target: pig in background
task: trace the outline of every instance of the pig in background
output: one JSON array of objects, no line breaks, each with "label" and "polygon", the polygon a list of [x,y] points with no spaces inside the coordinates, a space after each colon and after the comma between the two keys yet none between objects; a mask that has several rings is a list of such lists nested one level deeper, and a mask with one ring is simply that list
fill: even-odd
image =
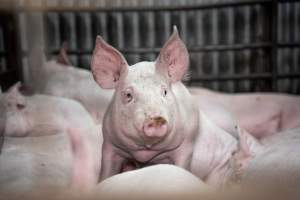
[{"label": "pig in background", "polygon": [[189,88],[190,91],[199,102],[209,102],[212,104],[218,104],[222,106],[232,114],[234,118],[236,118],[239,125],[257,138],[262,138],[292,128],[300,127],[300,97],[295,95],[269,93],[235,94],[227,94],[194,87],[195,88]]},{"label": "pig in background", "polygon": [[[88,131],[96,135],[101,131],[101,126],[96,126],[87,130],[70,128],[67,132],[57,132],[53,135],[47,135],[40,137],[5,137],[0,158],[0,193],[12,190],[19,192],[30,192],[44,188],[54,188],[65,189],[76,188],[77,191],[85,192],[96,186],[100,169],[101,153],[100,155],[101,142],[94,139],[93,144],[86,136]],[[95,152],[92,145],[96,145],[97,142],[98,152]],[[85,166],[79,169],[83,171],[78,171],[78,163]],[[87,186],[82,184],[83,181]]]},{"label": "pig in background", "polygon": [[112,96],[113,92],[109,90],[100,89],[94,80],[92,74],[88,70],[76,68],[77,67],[70,66],[70,62],[68,59],[64,48],[61,49],[58,61],[52,60],[47,62],[44,54],[42,50],[38,48],[34,48],[31,53],[30,59],[31,63],[30,68],[30,81],[24,84],[29,86],[34,92],[44,94],[63,97],[73,99],[79,101],[88,111],[92,116],[96,123],[102,123],[103,116]]},{"label": "pig in background", "polygon": [[296,129],[288,130],[281,133],[266,137],[263,140],[259,141],[246,131],[240,131],[239,147],[238,151],[234,153],[233,162],[235,169],[235,178],[243,185],[255,185],[259,187],[265,185],[276,184],[277,187],[287,187],[293,189],[299,189],[300,183],[300,128]]},{"label": "pig in background", "polygon": [[0,99],[3,111],[1,114],[1,118],[5,120],[4,126],[0,128],[4,131],[4,136],[26,136],[30,134],[32,136],[43,135],[44,133],[51,134],[51,132],[64,131],[69,127],[73,127],[85,129],[89,128],[95,125],[94,121],[82,105],[74,100],[51,96],[36,94],[29,96],[23,95],[20,91],[21,84],[19,82],[13,86],[5,93],[1,94]]},{"label": "pig in background", "polygon": [[[31,138],[38,135],[37,139],[33,139],[36,143],[43,142],[47,142],[52,137],[45,137],[48,135],[55,135],[58,133],[65,133],[70,129],[87,130],[89,131],[79,131],[80,137],[88,142],[87,148],[95,163],[94,170],[97,175],[99,174],[101,161],[102,130],[101,125],[96,125],[90,115],[81,104],[73,100],[57,97],[36,94],[31,96],[26,96],[20,93],[20,84],[18,83],[5,93],[1,94],[0,101],[4,108],[4,112],[1,112],[1,118],[4,118],[4,123],[2,129],[4,130],[2,140],[4,140],[4,147],[0,149],[5,150],[6,146],[5,141],[8,140],[18,140],[21,146],[22,141],[31,140],[27,137]],[[24,148],[25,152],[19,151],[22,158],[22,153],[27,153],[27,158],[34,153],[33,151],[29,152]],[[32,163],[28,161],[26,166],[31,166]],[[20,137],[20,139],[14,138],[16,139],[9,139],[12,137]],[[55,144],[53,144],[53,148],[55,148]],[[42,149],[39,153],[43,153]],[[2,158],[7,155],[0,156]],[[43,159],[41,155],[39,159]],[[11,167],[15,167],[13,163]],[[34,158],[32,162],[35,162]]]}]

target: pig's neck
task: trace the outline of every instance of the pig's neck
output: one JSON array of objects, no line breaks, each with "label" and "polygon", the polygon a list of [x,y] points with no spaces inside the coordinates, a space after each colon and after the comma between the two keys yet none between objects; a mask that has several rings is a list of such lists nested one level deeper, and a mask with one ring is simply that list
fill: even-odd
[{"label": "pig's neck", "polygon": [[198,171],[198,174],[202,180],[211,185],[218,187],[222,187],[230,180],[232,173],[232,169],[230,165],[230,158],[232,157],[232,153],[237,150],[237,143],[236,139],[232,137],[229,133],[218,127],[204,115],[200,111],[200,127],[199,136],[197,139],[193,156],[193,160],[196,160],[196,165],[194,165],[195,170]]}]

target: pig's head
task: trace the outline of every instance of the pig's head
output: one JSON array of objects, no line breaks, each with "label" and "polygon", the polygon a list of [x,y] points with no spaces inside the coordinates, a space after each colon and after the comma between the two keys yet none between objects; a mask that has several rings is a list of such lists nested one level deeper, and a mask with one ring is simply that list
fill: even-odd
[{"label": "pig's head", "polygon": [[26,107],[26,101],[24,96],[20,93],[20,89],[21,85],[20,83],[17,83],[9,89],[6,93],[2,94],[0,98],[1,120],[1,125],[5,135],[16,136],[14,135],[24,134],[27,128],[27,126],[26,119],[24,115],[24,111]]},{"label": "pig's head", "polygon": [[115,93],[110,106],[106,113],[104,121],[104,131],[108,130],[114,134],[119,135],[113,138],[121,139],[126,145],[127,149],[131,147],[135,148],[139,147],[149,149],[154,149],[164,141],[174,139],[175,136],[174,131],[182,131],[178,125],[180,121],[180,117],[178,114],[178,103],[172,89],[175,85],[179,84],[187,71],[189,60],[187,49],[178,34],[176,27],[174,27],[174,32],[162,48],[156,62],[140,62],[130,66],[120,52],[108,44],[98,35],[92,59],[91,66],[95,81],[104,89],[115,89]]}]

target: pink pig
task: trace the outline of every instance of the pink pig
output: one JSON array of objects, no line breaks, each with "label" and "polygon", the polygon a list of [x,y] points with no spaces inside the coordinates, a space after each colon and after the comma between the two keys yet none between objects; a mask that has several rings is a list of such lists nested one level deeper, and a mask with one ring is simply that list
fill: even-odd
[{"label": "pink pig", "polygon": [[168,163],[172,163],[185,168],[189,167],[189,158],[193,149],[193,140],[197,134],[198,126],[198,108],[192,103],[192,98],[185,86],[180,81],[186,72],[188,65],[188,53],[184,44],[180,39],[176,28],[174,28],[174,32],[162,49],[159,56],[155,62],[141,62],[129,67],[122,54],[109,45],[98,35],[92,59],[91,66],[94,77],[97,83],[104,89],[115,89],[115,93],[110,105],[108,108],[103,121],[103,134],[104,140],[103,144],[101,176],[102,180],[120,172],[122,164],[129,159],[133,159],[140,163],[145,163],[150,162],[161,163],[164,159]]},{"label": "pink pig", "polygon": [[208,102],[212,104],[220,105],[233,114],[236,118],[239,125],[257,138],[261,138],[292,128],[300,127],[300,97],[293,95],[269,93],[238,94],[227,94],[213,91],[202,88],[189,88],[189,89],[193,96],[201,102]]},{"label": "pink pig", "polygon": [[300,183],[300,162],[299,158],[300,154],[300,128],[285,131],[282,133],[266,137],[259,141],[246,131],[244,130],[239,131],[240,135],[238,152],[237,150],[232,158],[235,175],[235,179],[240,181],[242,185],[249,184],[268,186],[295,188],[298,188]]},{"label": "pink pig", "polygon": [[104,118],[103,125],[103,135],[104,139],[102,153],[102,165],[100,178],[101,180],[121,172],[123,164],[133,160],[139,166],[144,166],[156,164],[174,164],[191,171],[203,180],[215,185],[220,177],[229,176],[230,172],[227,164],[232,152],[236,149],[236,140],[232,135],[220,128],[202,113],[187,89],[181,82],[188,68],[188,53],[184,43],[180,40],[176,27],[173,34],[165,44],[155,62],[140,62],[129,67],[122,54],[106,43],[101,37],[97,37],[91,64],[92,72],[97,83],[104,89],[115,89],[114,96]]}]

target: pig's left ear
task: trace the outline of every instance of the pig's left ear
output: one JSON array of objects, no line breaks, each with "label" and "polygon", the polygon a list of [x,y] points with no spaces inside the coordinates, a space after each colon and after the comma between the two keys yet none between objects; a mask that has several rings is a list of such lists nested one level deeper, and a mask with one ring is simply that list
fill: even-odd
[{"label": "pig's left ear", "polygon": [[26,101],[23,95],[22,95],[20,91],[21,85],[21,84],[22,83],[18,82],[10,88],[9,89],[6,94],[7,100],[8,101],[13,102],[18,109],[23,109],[26,105]]},{"label": "pig's left ear", "polygon": [[61,48],[60,49],[59,54],[57,59],[57,63],[61,64],[65,66],[72,66],[72,64],[69,59],[67,53],[67,45],[68,45],[66,41],[64,41]]},{"label": "pig's left ear", "polygon": [[263,147],[261,143],[253,136],[245,130],[239,127],[238,128],[239,139],[238,146],[239,150],[246,156],[255,156],[256,153],[260,151]]},{"label": "pig's left ear", "polygon": [[189,57],[187,49],[185,45],[181,39],[180,39],[176,26],[174,26],[173,34],[171,36],[165,44],[161,50],[159,55],[156,61],[156,68],[159,73],[163,73],[167,74],[167,75],[171,81],[172,82],[176,82],[181,80],[184,76],[188,68],[189,62]]},{"label": "pig's left ear", "polygon": [[120,52],[105,42],[102,38],[103,37],[98,36],[96,39],[96,44],[93,53],[91,63],[91,69],[95,80],[102,88],[107,89],[112,89],[116,87],[119,81],[120,77],[122,73],[127,72],[128,65],[125,59]]}]

